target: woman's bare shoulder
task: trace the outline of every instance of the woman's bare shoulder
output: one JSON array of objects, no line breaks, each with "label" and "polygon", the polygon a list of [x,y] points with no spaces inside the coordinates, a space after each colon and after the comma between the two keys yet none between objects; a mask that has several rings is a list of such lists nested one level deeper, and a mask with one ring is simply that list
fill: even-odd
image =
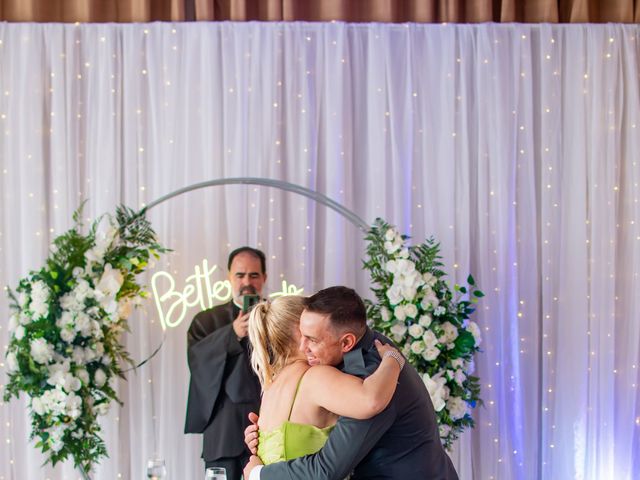
[{"label": "woman's bare shoulder", "polygon": [[342,374],[338,369],[332,366],[326,365],[316,365],[309,368],[309,370],[305,373],[305,377],[307,380],[316,381],[322,380],[336,376]]}]

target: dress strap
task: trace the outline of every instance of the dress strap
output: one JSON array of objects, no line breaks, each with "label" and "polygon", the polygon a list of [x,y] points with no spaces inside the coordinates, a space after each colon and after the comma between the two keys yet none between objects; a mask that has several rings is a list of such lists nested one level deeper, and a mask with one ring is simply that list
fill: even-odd
[{"label": "dress strap", "polygon": [[294,394],[291,405],[287,421],[290,421],[291,416],[297,395],[303,378],[309,369],[308,367],[302,374],[298,380]]}]

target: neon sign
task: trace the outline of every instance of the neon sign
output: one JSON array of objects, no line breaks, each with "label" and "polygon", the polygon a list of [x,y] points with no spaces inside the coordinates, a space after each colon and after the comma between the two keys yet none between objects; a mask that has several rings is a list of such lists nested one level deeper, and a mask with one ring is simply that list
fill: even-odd
[{"label": "neon sign", "polygon": [[[207,259],[203,259],[202,265],[194,265],[194,274],[186,278],[182,289],[176,289],[176,282],[174,278],[169,272],[163,271],[156,272],[151,278],[151,287],[157,310],[163,330],[179,326],[191,308],[197,306],[202,310],[208,309],[219,303],[224,303],[230,300],[233,294],[229,280],[222,280],[212,281],[212,274],[219,268],[214,264],[210,268]],[[299,295],[303,293],[304,288],[299,288],[282,280],[281,290],[270,294],[270,298],[287,295]]]}]

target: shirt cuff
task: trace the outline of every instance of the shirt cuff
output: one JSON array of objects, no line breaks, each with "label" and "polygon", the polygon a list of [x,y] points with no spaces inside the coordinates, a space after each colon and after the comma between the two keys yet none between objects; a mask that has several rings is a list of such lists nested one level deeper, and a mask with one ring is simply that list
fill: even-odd
[{"label": "shirt cuff", "polygon": [[263,467],[263,465],[256,465],[251,472],[248,480],[260,480],[260,472]]}]

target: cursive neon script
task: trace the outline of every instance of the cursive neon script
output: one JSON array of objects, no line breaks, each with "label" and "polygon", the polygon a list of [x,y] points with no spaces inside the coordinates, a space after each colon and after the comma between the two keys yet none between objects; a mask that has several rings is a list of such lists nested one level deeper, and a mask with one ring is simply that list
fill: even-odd
[{"label": "cursive neon script", "polygon": [[[152,293],[163,330],[179,326],[191,308],[197,306],[202,310],[210,308],[216,303],[223,303],[231,299],[232,295],[231,283],[227,280],[219,280],[213,281],[212,275],[219,268],[215,264],[210,267],[206,258],[202,260],[202,264],[194,266],[194,274],[186,278],[182,288],[176,288],[176,281],[170,273],[165,271],[158,271],[152,276],[151,283]],[[282,287],[280,291],[271,293],[269,297],[275,297],[287,295],[298,295],[303,293],[304,289],[282,280]]]}]

